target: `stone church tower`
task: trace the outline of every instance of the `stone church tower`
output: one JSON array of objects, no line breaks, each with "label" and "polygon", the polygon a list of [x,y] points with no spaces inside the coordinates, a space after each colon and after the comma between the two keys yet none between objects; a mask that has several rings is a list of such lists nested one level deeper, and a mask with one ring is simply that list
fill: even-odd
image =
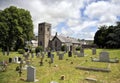
[{"label": "stone church tower", "polygon": [[49,45],[49,41],[51,36],[51,24],[45,22],[43,23],[38,24],[38,46],[42,46],[44,50],[47,50]]}]

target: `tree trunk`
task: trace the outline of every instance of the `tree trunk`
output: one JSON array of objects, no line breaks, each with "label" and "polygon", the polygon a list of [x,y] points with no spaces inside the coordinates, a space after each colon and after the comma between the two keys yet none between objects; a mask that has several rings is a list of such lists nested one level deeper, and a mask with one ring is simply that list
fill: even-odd
[{"label": "tree trunk", "polygon": [[5,49],[3,47],[2,50],[3,55],[5,55]]},{"label": "tree trunk", "polygon": [[9,55],[9,46],[7,46],[7,55]]}]

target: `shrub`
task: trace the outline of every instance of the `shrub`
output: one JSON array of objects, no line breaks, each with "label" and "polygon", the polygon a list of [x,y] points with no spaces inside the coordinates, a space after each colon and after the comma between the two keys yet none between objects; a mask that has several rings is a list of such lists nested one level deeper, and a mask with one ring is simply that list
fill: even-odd
[{"label": "shrub", "polygon": [[25,52],[25,50],[23,49],[18,49],[18,53],[20,54],[24,54]]},{"label": "shrub", "polygon": [[35,52],[37,53],[41,51],[43,51],[43,50],[42,46],[38,46],[37,48],[36,46]]},{"label": "shrub", "polygon": [[75,48],[77,49],[76,50],[78,51],[82,48],[79,46]]},{"label": "shrub", "polygon": [[61,51],[65,51],[67,47],[65,46],[67,45],[62,45],[61,47]]}]

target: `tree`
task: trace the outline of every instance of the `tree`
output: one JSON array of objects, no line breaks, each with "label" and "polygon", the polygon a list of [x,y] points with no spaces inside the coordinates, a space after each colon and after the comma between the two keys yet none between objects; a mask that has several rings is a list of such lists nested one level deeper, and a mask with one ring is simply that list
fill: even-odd
[{"label": "tree", "polygon": [[[8,7],[10,8],[7,8],[0,12],[0,32],[2,32],[0,36],[0,46],[4,49],[2,50],[7,50],[8,56],[9,54],[9,52],[10,48],[17,44],[19,42],[18,40],[24,41],[24,42],[31,39],[33,36],[33,21],[32,23],[30,12],[26,10],[22,9],[12,6]],[[20,45],[24,43],[19,43],[18,47],[19,46],[22,46]]]},{"label": "tree", "polygon": [[120,40],[120,22],[115,23],[118,24],[116,26],[110,25],[112,26],[101,26],[97,32],[95,34],[94,39],[94,43],[98,45],[100,47],[114,48],[120,48],[120,42],[119,44]]},{"label": "tree", "polygon": [[104,46],[105,48],[105,44],[107,35],[107,26],[103,25],[105,26],[101,26],[97,32],[95,34],[94,39],[94,43],[98,45],[98,46],[103,48]]}]

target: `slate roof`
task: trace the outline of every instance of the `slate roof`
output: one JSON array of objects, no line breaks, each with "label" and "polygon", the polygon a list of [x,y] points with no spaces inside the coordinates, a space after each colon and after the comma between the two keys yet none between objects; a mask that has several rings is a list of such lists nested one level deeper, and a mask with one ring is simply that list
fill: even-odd
[{"label": "slate roof", "polygon": [[59,36],[58,35],[56,36],[61,42],[66,43],[75,43],[80,44],[80,42],[76,39],[71,37]]}]

